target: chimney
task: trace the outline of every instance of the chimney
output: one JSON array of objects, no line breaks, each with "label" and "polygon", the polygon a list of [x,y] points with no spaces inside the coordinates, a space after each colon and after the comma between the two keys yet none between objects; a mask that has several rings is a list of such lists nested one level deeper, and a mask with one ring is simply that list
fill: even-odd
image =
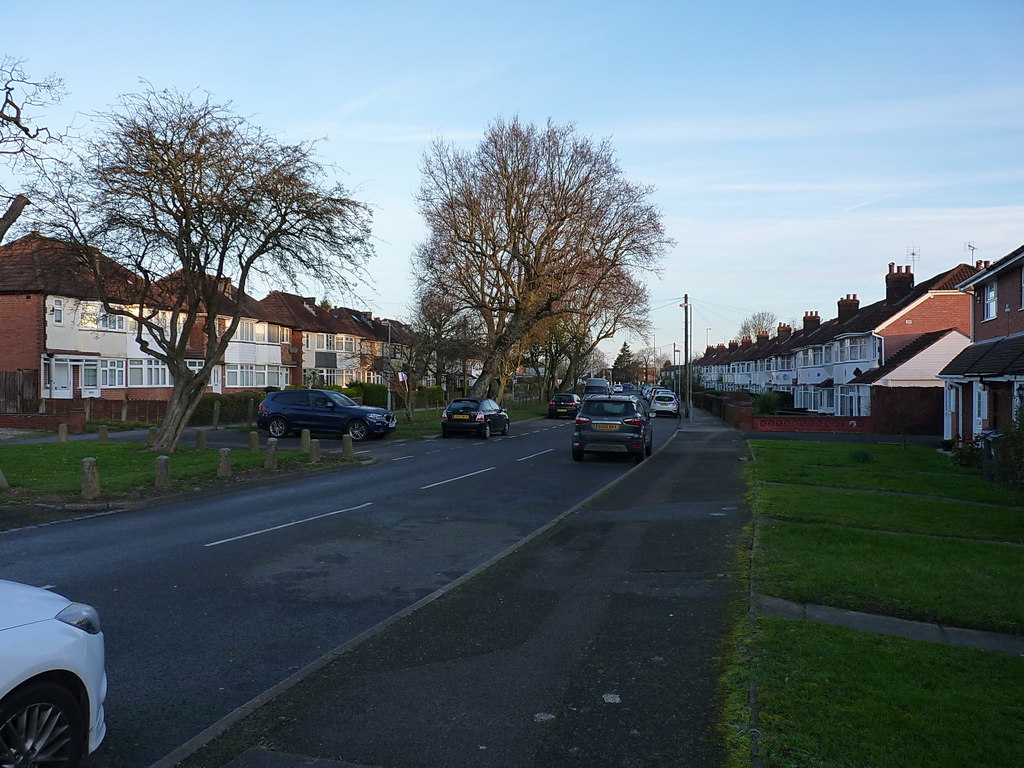
[{"label": "chimney", "polygon": [[903,299],[911,293],[914,287],[914,277],[910,266],[898,266],[891,262],[889,264],[889,272],[886,276],[886,302],[897,302]]},{"label": "chimney", "polygon": [[717,353],[724,353],[727,349],[725,344],[723,343],[719,343],[716,348]]},{"label": "chimney", "polygon": [[729,352],[733,352],[737,350],[739,346],[739,342],[736,340],[730,340],[728,347]]},{"label": "chimney", "polygon": [[715,346],[710,344],[706,347],[705,356],[709,356],[713,354],[715,351]]},{"label": "chimney", "polygon": [[818,311],[808,311],[804,313],[803,322],[803,330],[806,332],[811,332],[818,329],[820,326],[820,317]]},{"label": "chimney", "polygon": [[839,323],[844,323],[853,317],[859,311],[859,300],[856,294],[849,294],[844,298],[837,301],[838,311],[838,319]]},{"label": "chimney", "polygon": [[766,331],[759,331],[757,334],[756,346],[761,347],[768,343],[769,337],[769,333]]},{"label": "chimney", "polygon": [[743,350],[749,349],[752,345],[752,341],[750,336],[743,336],[740,345]]},{"label": "chimney", "polygon": [[784,341],[789,339],[792,334],[792,328],[789,324],[779,323],[778,330],[777,328],[776,338]]}]

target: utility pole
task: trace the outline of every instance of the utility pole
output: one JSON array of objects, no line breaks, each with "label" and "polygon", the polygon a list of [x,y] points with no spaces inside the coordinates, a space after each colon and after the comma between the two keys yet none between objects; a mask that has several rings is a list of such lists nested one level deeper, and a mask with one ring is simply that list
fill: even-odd
[{"label": "utility pole", "polygon": [[688,294],[684,294],[684,302],[680,306],[684,311],[684,354],[683,369],[685,373],[685,411],[687,420],[692,422],[691,403],[691,397],[692,383],[690,369],[690,305],[688,299]]}]

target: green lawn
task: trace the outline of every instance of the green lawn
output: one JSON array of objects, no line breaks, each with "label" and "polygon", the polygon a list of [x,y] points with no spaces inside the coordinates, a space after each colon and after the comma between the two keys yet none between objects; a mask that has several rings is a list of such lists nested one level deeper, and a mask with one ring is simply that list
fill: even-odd
[{"label": "green lawn", "polygon": [[761,617],[755,639],[756,649],[752,663],[760,710],[760,745],[766,768],[805,766],[839,768],[1004,768],[1024,765],[1024,658],[920,642],[832,626]]},{"label": "green lawn", "polygon": [[[963,627],[1024,635],[1024,500],[1020,494],[982,480],[977,470],[952,464],[948,456],[925,448],[805,442],[751,441],[754,460],[748,464],[755,542],[742,569],[748,572],[754,592],[797,601]],[[1024,658],[914,641],[809,622],[758,616],[752,629],[746,615],[738,617],[733,660],[722,682],[726,705],[723,728],[730,745],[729,766],[750,766],[750,685],[755,683],[759,706],[758,739],[765,768],[895,768],[1024,765]]]}]

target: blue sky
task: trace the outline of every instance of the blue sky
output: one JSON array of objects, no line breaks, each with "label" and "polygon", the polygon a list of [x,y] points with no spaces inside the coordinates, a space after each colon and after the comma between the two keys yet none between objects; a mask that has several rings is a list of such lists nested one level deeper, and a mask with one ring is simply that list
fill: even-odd
[{"label": "blue sky", "polygon": [[[321,139],[320,154],[339,168],[339,180],[373,207],[377,257],[368,267],[374,283],[359,295],[331,298],[398,319],[406,315],[412,283],[408,255],[425,234],[414,203],[422,154],[437,136],[471,148],[496,116],[575,124],[579,133],[612,141],[627,178],[652,185],[669,234],[677,242],[659,275],[649,275],[655,345],[667,349],[683,342],[681,296],[690,294],[694,348],[731,339],[743,318],[765,309],[790,322],[812,309],[832,318],[839,297],[856,292],[865,304],[883,297],[888,262],[907,264],[913,248],[919,280],[973,259],[964,243],[975,244],[974,259],[998,259],[1024,241],[1024,2],[1012,1],[766,2],[474,2],[224,1],[159,3],[53,1],[4,5],[5,53],[24,59],[29,74],[62,76],[70,94],[49,116],[88,129],[87,114],[111,108],[119,94],[140,90],[140,78],[160,87],[207,91],[285,141]],[[605,347],[612,357],[622,338]],[[630,339],[633,349],[652,342]]]}]

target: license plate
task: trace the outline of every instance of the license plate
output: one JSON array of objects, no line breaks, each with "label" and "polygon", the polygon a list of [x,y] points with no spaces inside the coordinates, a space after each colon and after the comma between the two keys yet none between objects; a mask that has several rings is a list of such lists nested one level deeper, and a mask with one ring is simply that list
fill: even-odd
[{"label": "license plate", "polygon": [[555,410],[558,413],[565,413],[569,410],[565,408],[559,408]]},{"label": "license plate", "polygon": [[469,420],[470,416],[465,414],[456,414],[452,417],[456,420]]},{"label": "license plate", "polygon": [[599,430],[614,431],[619,429],[619,425],[612,423],[596,423],[594,425],[595,429]]}]

